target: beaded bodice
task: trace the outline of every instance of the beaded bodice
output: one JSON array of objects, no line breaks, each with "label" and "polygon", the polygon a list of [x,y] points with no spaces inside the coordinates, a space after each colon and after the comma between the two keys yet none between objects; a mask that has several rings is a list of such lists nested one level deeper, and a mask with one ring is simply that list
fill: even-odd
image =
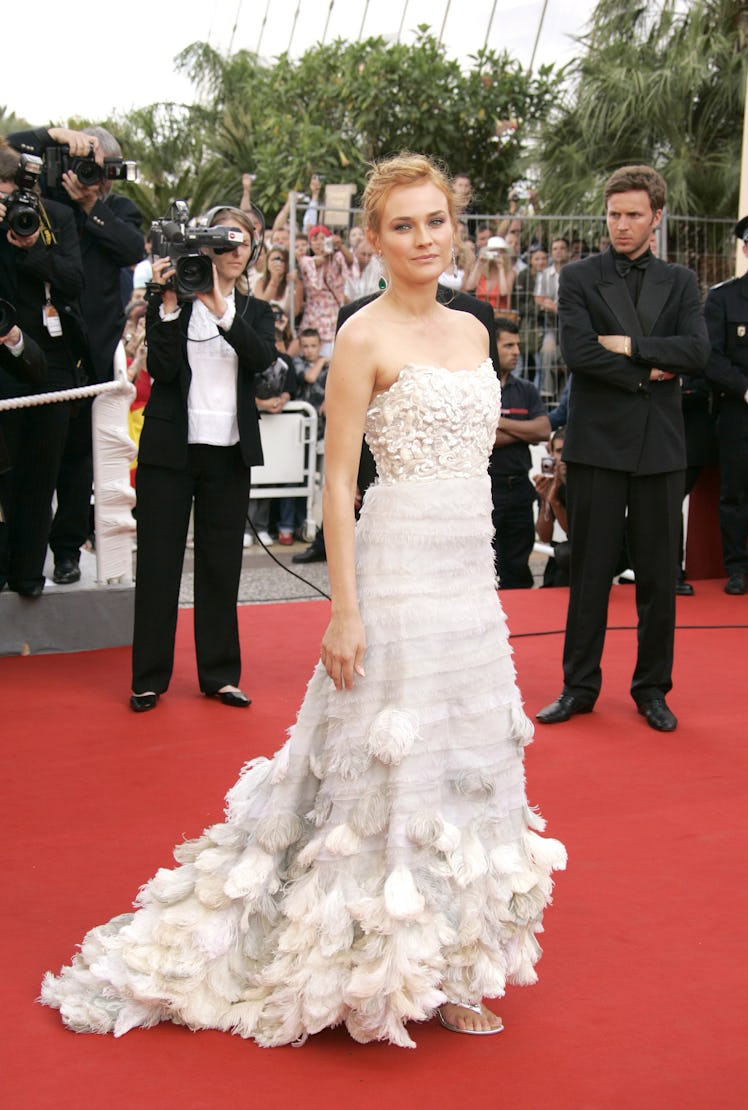
[{"label": "beaded bodice", "polygon": [[451,371],[443,367],[407,364],[391,387],[374,398],[367,412],[365,428],[367,441],[376,461],[380,482],[384,484],[408,480],[431,480],[440,478],[473,477],[485,474],[499,419],[501,389],[490,359],[486,359],[476,370]]}]

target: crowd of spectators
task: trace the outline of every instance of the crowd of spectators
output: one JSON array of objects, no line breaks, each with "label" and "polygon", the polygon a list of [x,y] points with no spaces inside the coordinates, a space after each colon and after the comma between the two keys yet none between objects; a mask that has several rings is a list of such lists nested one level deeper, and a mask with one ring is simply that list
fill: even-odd
[{"label": "crowd of spectators", "polygon": [[[570,389],[559,346],[558,289],[560,272],[570,262],[607,248],[607,238],[520,214],[512,197],[510,216],[486,215],[475,202],[469,175],[459,172],[453,180],[462,209],[452,266],[441,276],[444,289],[471,295],[489,304],[496,318],[498,365],[506,399],[504,419],[525,425],[499,442],[491,462],[498,581],[503,589],[532,586],[528,562],[534,539],[557,546],[546,573],[544,585],[566,582],[559,545],[564,542],[563,467],[559,459]],[[121,336],[137,394],[130,413],[130,436],[137,442],[150,392],[144,318],[153,261],[151,235],[143,239],[141,213],[105,179],[85,186],[67,169],[53,194],[44,197],[42,227],[24,240],[11,232],[0,236],[0,297],[17,303],[28,352],[35,340],[46,360],[45,389],[58,389],[111,376],[113,349]],[[305,193],[289,193],[265,231],[251,205],[254,175],[246,172],[237,184],[238,206],[265,238],[248,275],[251,295],[270,304],[275,321],[277,358],[256,381],[256,402],[259,413],[278,414],[290,400],[307,400],[319,414],[319,438],[323,441],[325,381],[340,308],[383,289],[386,276],[353,213],[325,212],[323,177],[313,173]],[[90,410],[84,405],[57,404],[1,415],[0,429],[15,464],[0,477],[0,496],[8,522],[0,527],[0,583],[28,597],[39,596],[44,586],[43,567],[48,543],[55,554],[54,582],[62,585],[79,579],[78,552],[85,543],[95,543],[88,512],[91,489]],[[116,140],[100,127],[78,132],[55,128],[19,133],[0,152],[0,194],[13,193],[20,153],[44,154],[50,146],[95,160],[123,157]],[[291,545],[303,535],[304,500],[290,497],[251,500],[244,543]],[[555,471],[530,477],[530,445],[546,442]],[[5,393],[22,392],[30,386],[4,368],[8,360],[4,349],[0,383]],[[56,490],[58,507],[53,525],[51,509]],[[0,218],[6,216],[0,195]]]}]

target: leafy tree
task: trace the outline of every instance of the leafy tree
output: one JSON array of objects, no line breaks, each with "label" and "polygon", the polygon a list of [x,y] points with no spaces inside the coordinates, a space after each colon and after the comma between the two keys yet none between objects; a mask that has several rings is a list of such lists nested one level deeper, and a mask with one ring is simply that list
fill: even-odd
[{"label": "leafy tree", "polygon": [[356,43],[336,42],[315,46],[296,59],[284,53],[270,65],[247,50],[224,56],[206,43],[195,43],[180,54],[176,64],[191,78],[198,95],[194,105],[152,105],[105,124],[121,139],[128,156],[139,160],[142,183],[125,187],[148,217],[161,214],[174,196],[184,196],[196,211],[223,199],[239,201],[241,172],[257,172],[252,195],[270,217],[279,209],[289,189],[306,189],[312,171],[321,173],[330,181],[348,181],[362,188],[369,160],[405,148],[425,151],[444,161],[451,172],[463,171],[472,175],[480,207],[487,212],[505,207],[508,189],[521,171],[527,142],[555,96],[556,79],[549,67],[530,78],[505,52],[479,51],[465,73],[423,25],[415,45],[389,44],[379,37]]},{"label": "leafy tree", "polygon": [[599,0],[587,32],[579,39],[580,56],[563,74],[569,91],[543,127],[537,151],[544,209],[554,212],[589,211],[602,207],[602,188],[605,178],[619,165],[644,162],[656,166],[668,181],[670,210],[680,213],[733,217],[737,211],[748,41],[748,6],[739,0],[694,0],[687,4],[669,0],[631,5],[627,0]]}]

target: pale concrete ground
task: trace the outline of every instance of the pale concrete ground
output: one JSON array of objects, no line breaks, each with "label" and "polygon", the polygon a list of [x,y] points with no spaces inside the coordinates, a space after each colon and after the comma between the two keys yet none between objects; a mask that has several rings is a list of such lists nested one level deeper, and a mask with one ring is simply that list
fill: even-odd
[{"label": "pale concrete ground", "polygon": [[[282,568],[274,563],[269,554],[256,544],[245,550],[239,592],[239,603],[244,604],[284,601],[305,600],[320,598],[320,594],[315,591],[315,586],[329,594],[329,582],[326,563],[322,562],[298,565],[291,562],[293,554],[306,550],[307,544],[299,543],[286,547],[276,543],[268,550],[281,562]],[[193,594],[193,552],[188,548],[186,552],[180,594],[180,606],[191,606]],[[546,556],[533,553],[530,562],[537,587],[541,585]],[[307,581],[302,581],[292,576],[289,570]]]}]

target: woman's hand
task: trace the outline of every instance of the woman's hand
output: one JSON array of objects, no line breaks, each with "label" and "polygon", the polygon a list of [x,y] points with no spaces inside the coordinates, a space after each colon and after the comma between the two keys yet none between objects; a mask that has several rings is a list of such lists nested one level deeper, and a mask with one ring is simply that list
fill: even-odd
[{"label": "woman's hand", "polygon": [[163,310],[167,315],[176,311],[178,307],[178,301],[175,291],[167,287],[167,283],[176,273],[170,258],[166,257],[155,258],[152,264],[152,283],[160,286]]},{"label": "woman's hand", "polygon": [[339,691],[353,688],[354,673],[364,678],[365,674],[363,663],[366,647],[365,631],[360,616],[351,614],[347,616],[333,615],[322,640],[320,657],[327,673]]},{"label": "woman's hand", "polygon": [[207,292],[197,292],[196,296],[208,309],[213,315],[219,319],[225,314],[227,306],[225,298],[218,284],[218,275],[215,264],[213,262],[213,277],[214,281],[213,288]]}]

